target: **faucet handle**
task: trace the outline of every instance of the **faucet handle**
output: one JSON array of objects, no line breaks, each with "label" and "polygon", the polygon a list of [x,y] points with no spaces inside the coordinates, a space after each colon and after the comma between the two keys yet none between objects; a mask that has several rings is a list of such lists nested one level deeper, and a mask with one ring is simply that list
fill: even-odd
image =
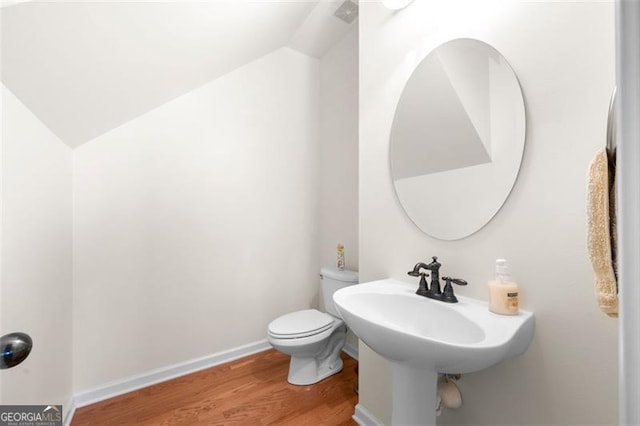
[{"label": "faucet handle", "polygon": [[416,290],[416,294],[424,296],[426,296],[428,292],[428,286],[426,280],[427,273],[421,273],[419,274],[420,278],[419,287],[417,291]]},{"label": "faucet handle", "polygon": [[468,284],[467,281],[459,278],[443,277],[443,281],[444,280],[448,283],[450,282],[458,285],[465,286]]},{"label": "faucet handle", "polygon": [[441,300],[445,302],[452,303],[457,303],[458,301],[457,297],[454,294],[453,288],[451,284],[452,283],[459,285],[465,286],[468,284],[467,281],[462,279],[449,277],[442,277],[446,284],[444,288]]}]

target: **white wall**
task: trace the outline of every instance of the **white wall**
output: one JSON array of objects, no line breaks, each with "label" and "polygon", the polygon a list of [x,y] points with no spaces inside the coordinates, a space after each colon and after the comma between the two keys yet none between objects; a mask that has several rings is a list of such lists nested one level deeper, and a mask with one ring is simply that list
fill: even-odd
[{"label": "white wall", "polygon": [[0,404],[68,404],[72,390],[71,373],[71,305],[72,301],[71,268],[72,253],[71,236],[71,150],[65,145],[30,112],[12,93],[2,86],[2,192],[1,196],[2,210],[2,261],[0,302],[1,334],[19,331],[28,333],[34,341],[33,350],[27,359],[16,367],[2,371],[2,384],[0,388]]},{"label": "white wall", "polygon": [[[471,424],[615,424],[617,420],[617,321],[600,313],[596,305],[586,247],[585,190],[587,165],[598,148],[604,146],[608,103],[614,83],[614,3],[600,2],[414,2],[407,8],[394,13],[377,2],[360,2],[360,272],[362,282],[387,276],[407,280],[406,271],[417,262],[436,254],[443,265],[441,272],[467,278],[470,286],[455,290],[464,295],[486,299],[486,281],[492,277],[495,258],[507,257],[521,286],[522,307],[536,313],[536,335],[526,354],[479,373],[464,375],[460,383],[465,406],[438,419],[440,423]],[[510,62],[522,86],[527,110],[527,143],[520,175],[507,204],[485,228],[468,238],[452,242],[437,241],[421,233],[404,214],[394,196],[388,168],[388,139],[396,104],[412,70],[429,51],[446,40],[460,37],[473,37],[491,44]],[[360,343],[360,404],[386,423],[390,417],[390,384],[387,363]]]},{"label": "white wall", "polygon": [[358,34],[357,27],[332,47],[320,60],[320,124],[319,128],[321,173],[320,178],[320,260],[322,266],[336,266],[336,248],[338,243],[344,244],[346,267],[353,270],[358,269]]},{"label": "white wall", "polygon": [[318,61],[284,47],[87,143],[74,151],[74,388],[76,392],[158,368],[207,355],[266,338],[267,323],[281,314],[318,304],[318,115],[319,88]]}]

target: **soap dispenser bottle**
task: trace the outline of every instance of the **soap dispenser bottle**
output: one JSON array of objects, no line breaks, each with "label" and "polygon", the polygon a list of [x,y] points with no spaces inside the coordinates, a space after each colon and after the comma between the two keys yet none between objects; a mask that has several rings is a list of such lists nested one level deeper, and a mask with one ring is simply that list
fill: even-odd
[{"label": "soap dispenser bottle", "polygon": [[514,281],[509,271],[506,259],[496,259],[496,278],[488,283],[489,291],[489,310],[495,313],[505,315],[516,315],[518,312],[519,296],[518,286]]}]

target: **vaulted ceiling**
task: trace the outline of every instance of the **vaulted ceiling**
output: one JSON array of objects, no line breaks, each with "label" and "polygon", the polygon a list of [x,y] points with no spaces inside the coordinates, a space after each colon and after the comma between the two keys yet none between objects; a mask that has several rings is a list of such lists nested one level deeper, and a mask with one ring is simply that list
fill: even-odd
[{"label": "vaulted ceiling", "polygon": [[280,47],[289,46],[311,56],[319,57],[335,42],[351,30],[354,24],[347,24],[332,15],[343,1],[293,0],[216,0],[212,1],[130,2],[16,2],[1,9],[2,39],[2,83],[66,144],[76,147],[167,102]]}]

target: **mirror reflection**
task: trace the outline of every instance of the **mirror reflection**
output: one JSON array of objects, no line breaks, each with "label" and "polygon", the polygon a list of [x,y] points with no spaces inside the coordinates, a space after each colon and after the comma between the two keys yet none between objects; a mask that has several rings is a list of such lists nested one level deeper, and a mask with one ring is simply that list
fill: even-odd
[{"label": "mirror reflection", "polygon": [[486,43],[471,39],[456,39],[441,45],[428,54],[411,75],[403,91],[395,113],[390,140],[390,157],[391,173],[397,197],[408,216],[422,231],[436,238],[447,240],[461,239],[477,231],[490,221],[506,200],[516,180],[523,154],[525,138],[525,113],[522,92],[513,70],[501,54]]}]

